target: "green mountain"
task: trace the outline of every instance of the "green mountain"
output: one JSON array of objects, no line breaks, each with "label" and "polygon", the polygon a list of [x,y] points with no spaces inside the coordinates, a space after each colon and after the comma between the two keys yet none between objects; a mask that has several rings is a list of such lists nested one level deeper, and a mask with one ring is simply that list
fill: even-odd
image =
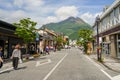
[{"label": "green mountain", "polygon": [[66,35],[69,36],[70,39],[77,39],[78,37],[78,31],[81,29],[92,29],[92,27],[81,19],[77,17],[76,18],[74,17],[69,17],[69,18],[63,21],[56,23],[50,23],[42,26],[42,27],[46,27],[47,28],[55,31],[56,32],[61,32]]}]

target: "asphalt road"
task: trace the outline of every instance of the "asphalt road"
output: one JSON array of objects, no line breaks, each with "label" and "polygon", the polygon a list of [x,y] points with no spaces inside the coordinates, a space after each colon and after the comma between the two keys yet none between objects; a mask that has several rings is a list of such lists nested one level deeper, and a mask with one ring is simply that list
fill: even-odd
[{"label": "asphalt road", "polygon": [[50,55],[49,55],[38,58],[25,63],[19,64],[19,68],[18,70],[14,70],[11,68],[10,68],[2,73],[0,75],[0,80],[112,80],[112,77],[107,74],[104,69],[93,61],[88,57],[85,55],[79,50],[75,48],[71,48],[73,49],[68,49],[55,52],[54,54],[52,51]]}]

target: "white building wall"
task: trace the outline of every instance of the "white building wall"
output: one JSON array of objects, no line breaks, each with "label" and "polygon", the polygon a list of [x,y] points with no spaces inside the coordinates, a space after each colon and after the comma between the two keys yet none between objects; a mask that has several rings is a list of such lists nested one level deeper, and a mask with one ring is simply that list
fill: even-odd
[{"label": "white building wall", "polygon": [[[115,0],[115,2],[103,13],[104,14],[100,16],[99,32],[100,33],[106,32],[107,31],[113,28],[118,27],[116,26],[120,24],[120,0]],[[119,43],[117,42],[116,44],[116,37],[115,39],[116,35],[112,34],[110,35],[103,35],[102,38],[104,39],[105,37],[105,41],[103,42],[111,42],[107,44],[109,44],[109,49],[108,49],[110,54],[112,57],[116,57],[117,55],[115,54],[119,54],[118,58],[119,56],[120,58],[120,51],[119,53],[115,51],[117,50],[115,49],[119,46],[117,45],[118,46],[115,45]],[[96,35],[97,27],[98,26],[94,26],[94,32],[95,30],[94,35]],[[111,38],[112,37],[114,38]]]},{"label": "white building wall", "polygon": [[101,20],[100,25],[101,23],[100,28],[102,30],[99,31],[100,33],[108,30],[115,27],[115,25],[119,24],[120,22],[120,6],[116,7],[118,8],[113,8],[115,9],[111,11],[107,16],[102,19]]},{"label": "white building wall", "polygon": [[[105,32],[106,31],[115,27],[115,25],[119,24],[120,22],[120,0],[116,0],[103,14],[103,15],[100,16],[101,21],[100,22],[99,29],[99,33]],[[94,29],[95,32],[94,33],[95,36],[97,34],[96,30],[97,32],[97,26],[95,26]]]}]

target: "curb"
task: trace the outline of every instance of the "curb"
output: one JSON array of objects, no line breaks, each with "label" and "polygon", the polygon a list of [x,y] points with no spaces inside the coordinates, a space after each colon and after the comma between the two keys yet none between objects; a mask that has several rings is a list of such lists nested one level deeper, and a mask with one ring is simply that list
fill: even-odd
[{"label": "curb", "polygon": [[104,63],[100,63],[102,64],[107,68],[110,70],[114,71],[115,72],[120,73],[120,70],[116,70],[110,67],[103,62]]},{"label": "curb", "polygon": [[105,64],[104,60],[103,62],[100,62],[98,61],[94,58],[89,57],[92,59],[93,59],[98,62],[104,66],[108,69],[118,73],[120,73],[120,70],[116,70],[116,69],[110,67],[106,64]]},{"label": "curb", "polygon": [[[118,73],[120,73],[120,70],[117,70],[112,68],[107,65],[106,65],[104,61],[102,62],[97,61],[94,57],[93,59],[104,66],[108,69]],[[91,57],[91,59],[92,59],[92,58]]]}]

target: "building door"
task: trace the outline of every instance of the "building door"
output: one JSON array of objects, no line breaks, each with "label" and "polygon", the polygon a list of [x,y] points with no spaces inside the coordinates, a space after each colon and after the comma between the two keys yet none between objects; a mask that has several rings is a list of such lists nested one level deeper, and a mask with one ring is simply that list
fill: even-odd
[{"label": "building door", "polygon": [[120,34],[118,34],[117,37],[117,57],[120,58]]},{"label": "building door", "polygon": [[2,40],[0,40],[0,46],[3,47],[4,45],[4,41]]},{"label": "building door", "polygon": [[2,56],[4,59],[8,57],[8,41],[6,40],[7,41],[1,40],[0,41],[0,46],[3,48],[2,53],[3,53]]},{"label": "building door", "polygon": [[[3,48],[2,53],[5,53],[4,52],[4,41],[2,40],[0,40],[0,46]],[[3,54],[2,55],[3,58]]]},{"label": "building door", "polygon": [[102,45],[102,53],[109,55],[111,52],[110,48],[111,49],[110,47],[110,43],[107,43],[103,42]]},{"label": "building door", "polygon": [[6,40],[4,44],[4,55],[3,56],[5,59],[8,58],[8,53],[9,55],[8,50],[8,41]]}]

